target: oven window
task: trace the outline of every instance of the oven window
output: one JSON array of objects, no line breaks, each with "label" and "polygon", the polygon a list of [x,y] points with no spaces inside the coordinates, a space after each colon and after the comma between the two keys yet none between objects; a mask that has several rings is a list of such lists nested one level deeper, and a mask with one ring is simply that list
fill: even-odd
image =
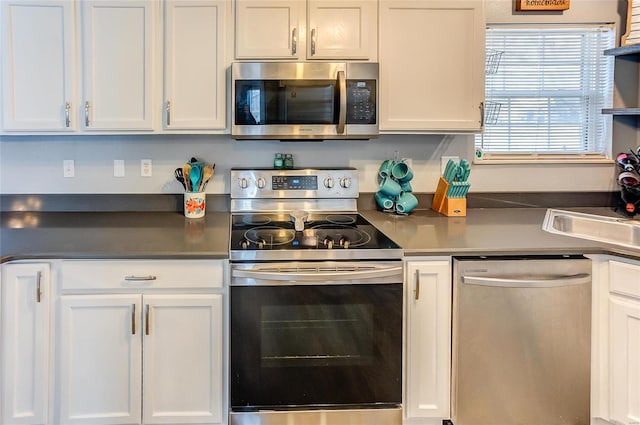
[{"label": "oven window", "polygon": [[402,338],[402,283],[390,284],[239,286],[231,286],[231,405],[235,411],[253,411],[261,409],[295,408],[371,406],[396,405],[401,404]]},{"label": "oven window", "polygon": [[261,367],[323,367],[355,365],[359,366],[372,365],[374,356],[373,306],[365,304],[313,304],[288,306],[278,305],[267,305],[261,307]]}]

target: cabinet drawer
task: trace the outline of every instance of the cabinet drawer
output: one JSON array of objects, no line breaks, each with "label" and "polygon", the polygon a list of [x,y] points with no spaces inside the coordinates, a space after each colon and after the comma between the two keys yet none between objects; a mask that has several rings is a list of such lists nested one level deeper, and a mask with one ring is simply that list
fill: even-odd
[{"label": "cabinet drawer", "polygon": [[222,288],[224,276],[223,266],[225,261],[207,260],[85,260],[65,261],[61,263],[61,290],[121,289],[160,288],[182,289],[203,288]]},{"label": "cabinet drawer", "polygon": [[633,264],[615,261],[610,261],[610,292],[640,298],[640,265]]}]

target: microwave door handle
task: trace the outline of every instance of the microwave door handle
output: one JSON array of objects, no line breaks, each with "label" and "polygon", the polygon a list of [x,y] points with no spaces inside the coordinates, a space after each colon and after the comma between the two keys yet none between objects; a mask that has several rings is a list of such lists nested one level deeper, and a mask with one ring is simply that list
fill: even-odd
[{"label": "microwave door handle", "polygon": [[337,75],[338,79],[339,87],[339,102],[340,106],[339,113],[339,119],[337,129],[337,134],[344,134],[345,130],[346,119],[347,109],[347,99],[346,80],[344,71],[338,71]]}]

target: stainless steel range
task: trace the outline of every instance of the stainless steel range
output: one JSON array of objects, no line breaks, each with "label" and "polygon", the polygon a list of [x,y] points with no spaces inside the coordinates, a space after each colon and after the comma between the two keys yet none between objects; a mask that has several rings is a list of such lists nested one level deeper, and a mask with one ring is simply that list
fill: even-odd
[{"label": "stainless steel range", "polygon": [[358,182],[356,169],[300,169],[290,170],[254,169],[234,169],[231,173],[231,357],[230,424],[235,425],[278,425],[303,423],[309,425],[401,424],[402,320],[402,250],[357,212]]}]

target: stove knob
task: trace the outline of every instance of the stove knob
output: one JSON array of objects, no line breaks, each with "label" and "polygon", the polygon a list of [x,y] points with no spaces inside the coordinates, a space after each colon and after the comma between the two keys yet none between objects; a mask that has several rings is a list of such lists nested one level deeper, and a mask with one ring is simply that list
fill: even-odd
[{"label": "stove knob", "polygon": [[326,249],[332,249],[334,244],[333,240],[330,238],[328,237],[323,240],[323,244],[328,248]]},{"label": "stove knob", "polygon": [[248,185],[248,181],[247,179],[243,177],[244,178],[240,178],[238,182],[241,189],[247,189]]},{"label": "stove knob", "polygon": [[249,245],[249,242],[245,240],[244,239],[241,243],[242,250],[243,249],[247,249]]},{"label": "stove knob", "polygon": [[256,180],[256,186],[260,189],[264,189],[266,186],[266,181],[264,178],[260,177]]},{"label": "stove knob", "polygon": [[352,179],[347,177],[345,178],[340,179],[340,186],[346,189],[350,187],[352,182],[351,180]]},{"label": "stove knob", "polygon": [[324,181],[324,186],[329,189],[333,188],[334,186],[334,179],[331,177],[326,177]]}]

